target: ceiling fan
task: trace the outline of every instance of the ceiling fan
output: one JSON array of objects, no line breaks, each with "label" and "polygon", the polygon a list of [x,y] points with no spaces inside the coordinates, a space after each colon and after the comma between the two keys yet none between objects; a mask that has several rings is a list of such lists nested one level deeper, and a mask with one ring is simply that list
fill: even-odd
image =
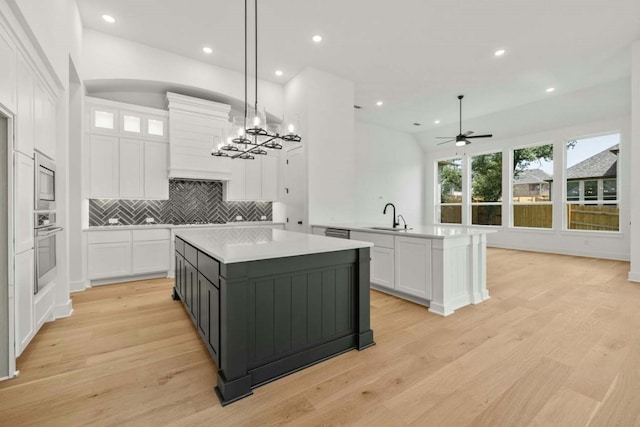
[{"label": "ceiling fan", "polygon": [[475,132],[471,131],[468,131],[463,134],[462,131],[462,100],[465,95],[459,95],[458,97],[460,105],[460,132],[457,136],[453,137],[437,137],[437,139],[446,139],[448,140],[439,143],[436,145],[440,145],[455,141],[457,146],[464,146],[469,144],[473,141],[469,141],[469,139],[478,138],[489,138],[493,136],[492,134],[478,135],[470,136]]}]

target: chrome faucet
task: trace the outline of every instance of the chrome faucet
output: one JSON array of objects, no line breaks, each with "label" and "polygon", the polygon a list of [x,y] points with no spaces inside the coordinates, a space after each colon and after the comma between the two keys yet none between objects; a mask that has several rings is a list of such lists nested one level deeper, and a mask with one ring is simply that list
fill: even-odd
[{"label": "chrome faucet", "polygon": [[393,208],[393,218],[392,220],[393,228],[396,228],[399,224],[399,222],[397,222],[396,214],[396,210],[395,205],[391,203],[387,203],[384,208],[383,213],[384,214],[386,214],[387,207],[390,206]]}]

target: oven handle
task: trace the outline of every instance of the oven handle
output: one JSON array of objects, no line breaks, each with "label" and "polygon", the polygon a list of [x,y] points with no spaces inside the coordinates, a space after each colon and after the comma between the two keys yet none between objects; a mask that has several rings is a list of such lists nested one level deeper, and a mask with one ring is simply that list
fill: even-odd
[{"label": "oven handle", "polygon": [[63,230],[63,228],[61,227],[57,227],[53,228],[44,230],[38,230],[36,233],[36,237],[46,237],[59,232]]}]

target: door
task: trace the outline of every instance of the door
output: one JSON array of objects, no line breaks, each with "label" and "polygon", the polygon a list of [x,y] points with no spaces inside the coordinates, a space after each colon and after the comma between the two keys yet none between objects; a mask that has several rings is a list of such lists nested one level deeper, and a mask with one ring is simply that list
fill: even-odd
[{"label": "door", "polygon": [[305,232],[307,228],[305,211],[306,197],[306,184],[305,163],[303,147],[297,147],[287,152],[286,169],[286,188],[287,230],[294,231]]},{"label": "door", "polygon": [[13,355],[10,349],[14,348],[10,331],[13,327],[14,299],[14,288],[11,284],[12,280],[9,276],[9,257],[11,241],[9,237],[9,211],[8,207],[9,177],[12,172],[9,166],[9,122],[0,112],[0,313],[4,313],[0,318],[0,378],[12,375],[14,368]]}]

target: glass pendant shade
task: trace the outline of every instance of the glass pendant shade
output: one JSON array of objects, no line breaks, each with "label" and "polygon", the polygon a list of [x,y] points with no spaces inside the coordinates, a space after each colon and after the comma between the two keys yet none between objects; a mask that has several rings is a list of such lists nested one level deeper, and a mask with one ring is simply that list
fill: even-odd
[{"label": "glass pendant shade", "polygon": [[288,117],[283,121],[284,125],[283,138],[285,141],[300,142],[301,138],[299,135],[299,122],[297,116],[293,115],[293,116]]},{"label": "glass pendant shade", "polygon": [[247,111],[247,127],[246,132],[250,135],[267,135],[266,126],[266,117],[264,111],[258,108],[250,107]]},{"label": "glass pendant shade", "polygon": [[232,136],[233,134],[232,142],[238,144],[245,144],[251,142],[246,138],[245,123],[245,118],[242,116],[234,116],[232,124]]}]

